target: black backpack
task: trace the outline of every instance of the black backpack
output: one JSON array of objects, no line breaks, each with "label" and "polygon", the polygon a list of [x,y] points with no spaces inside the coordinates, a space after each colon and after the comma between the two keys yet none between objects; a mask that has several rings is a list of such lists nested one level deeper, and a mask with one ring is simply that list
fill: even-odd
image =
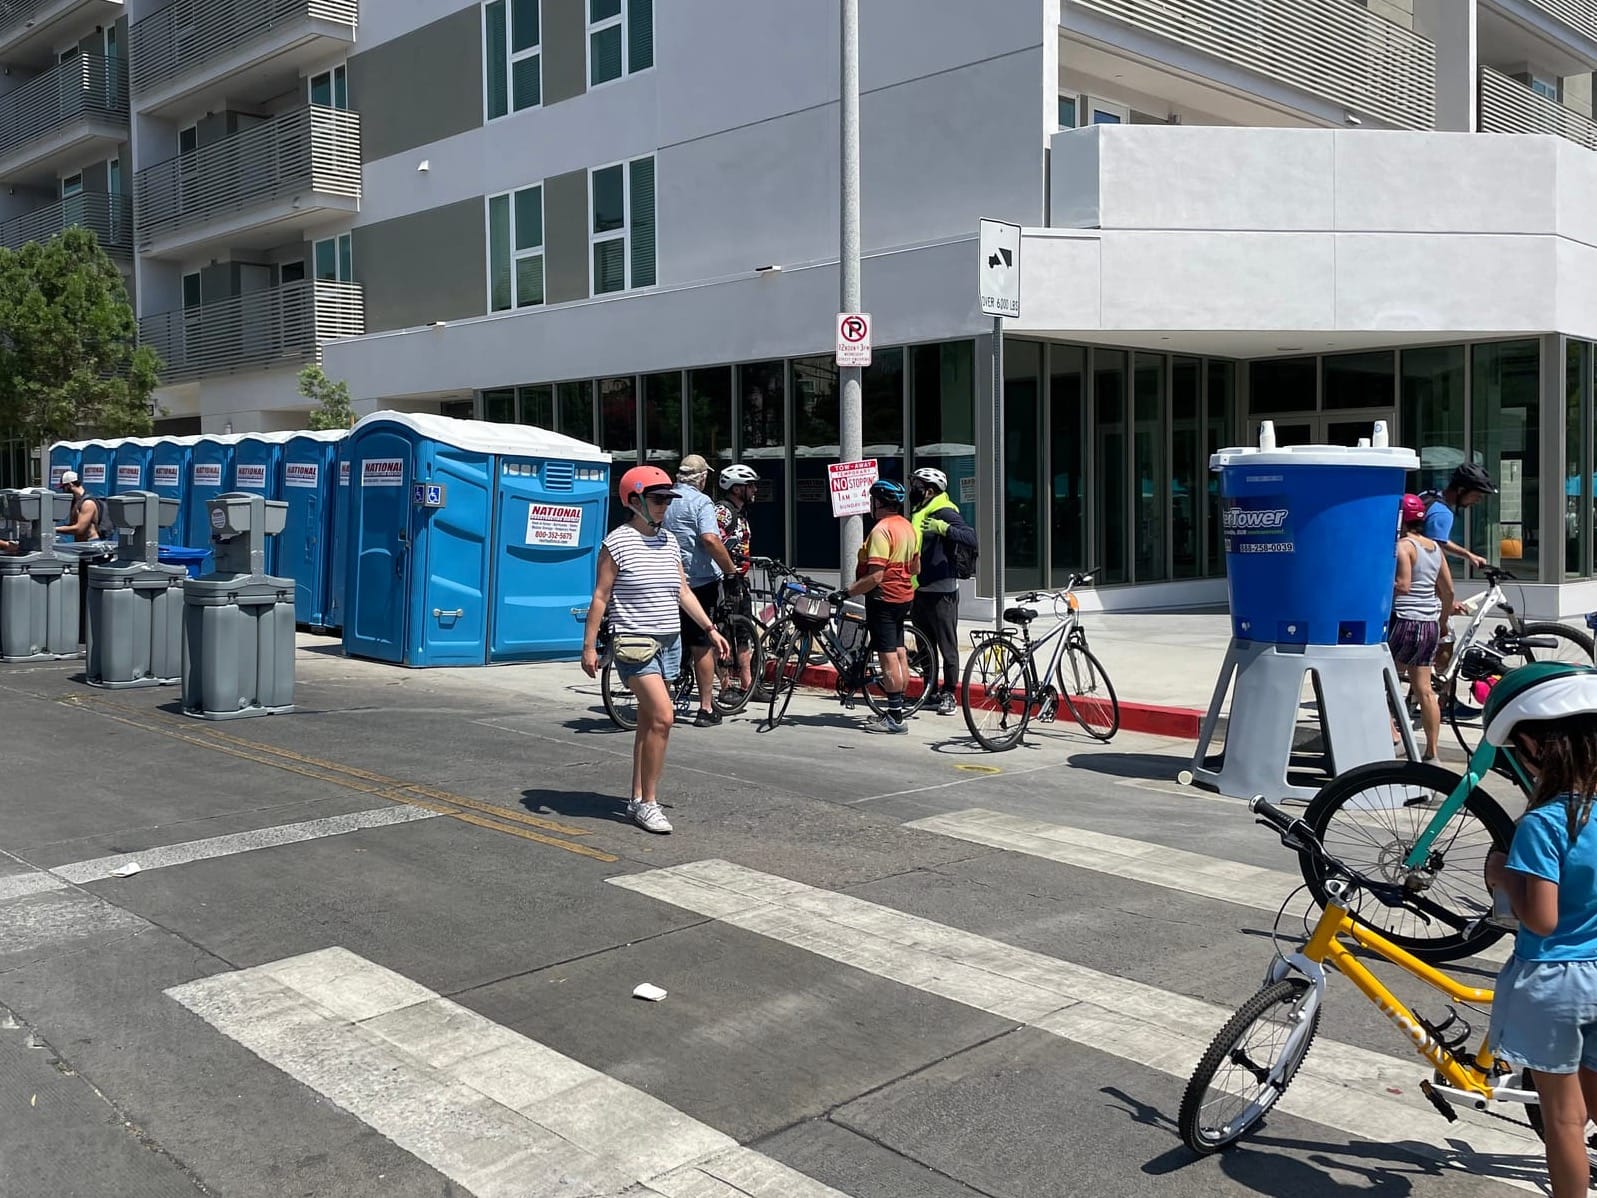
[{"label": "black backpack", "polygon": [[117,536],[116,530],[111,521],[108,504],[105,498],[94,494],[85,492],[83,501],[93,501],[96,509],[94,531],[94,539],[105,541],[115,540]]},{"label": "black backpack", "polygon": [[979,550],[976,545],[950,541],[949,546],[951,560],[957,579],[966,580],[975,578]]}]

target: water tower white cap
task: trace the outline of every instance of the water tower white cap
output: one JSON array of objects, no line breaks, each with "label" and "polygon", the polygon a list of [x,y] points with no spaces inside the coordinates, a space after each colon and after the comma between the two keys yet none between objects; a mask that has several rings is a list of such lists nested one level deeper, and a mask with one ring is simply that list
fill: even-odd
[{"label": "water tower white cap", "polygon": [[1276,447],[1275,429],[1273,420],[1262,420],[1259,427],[1258,448],[1262,451],[1273,451]]}]

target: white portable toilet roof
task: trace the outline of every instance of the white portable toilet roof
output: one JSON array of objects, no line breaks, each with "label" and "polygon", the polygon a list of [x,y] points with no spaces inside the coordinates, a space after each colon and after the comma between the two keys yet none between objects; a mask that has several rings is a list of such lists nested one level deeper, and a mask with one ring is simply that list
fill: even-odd
[{"label": "white portable toilet roof", "polygon": [[337,442],[347,438],[349,434],[348,430],[300,430],[287,435],[288,440],[305,439],[324,442]]},{"label": "white portable toilet roof", "polygon": [[198,443],[202,439],[201,435],[185,435],[181,436],[166,436],[152,439],[156,446],[164,445],[191,446]]},{"label": "white portable toilet roof", "polygon": [[292,431],[273,431],[271,432],[249,432],[235,435],[238,441],[258,441],[268,443],[283,444],[300,433]]},{"label": "white portable toilet roof", "polygon": [[445,417],[436,414],[381,411],[363,417],[352,432],[374,423],[394,423],[411,429],[422,437],[471,451],[516,456],[581,460],[610,463],[611,454],[590,443],[533,426],[494,423]]},{"label": "white portable toilet roof", "polygon": [[235,445],[245,438],[245,434],[201,434],[195,438],[195,444],[210,443],[229,445]]},{"label": "white portable toilet roof", "polygon": [[90,442],[84,440],[70,441],[63,440],[53,443],[50,447],[50,453],[57,449],[74,450],[80,450],[87,446]]}]

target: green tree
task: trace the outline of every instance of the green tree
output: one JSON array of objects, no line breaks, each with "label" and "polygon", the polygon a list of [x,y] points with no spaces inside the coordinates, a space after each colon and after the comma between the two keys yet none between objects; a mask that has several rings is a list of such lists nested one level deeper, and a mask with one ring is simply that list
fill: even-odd
[{"label": "green tree", "polygon": [[318,404],[309,416],[309,426],[312,431],[346,430],[354,424],[355,416],[347,385],[344,381],[335,381],[329,378],[319,365],[311,365],[304,368],[298,376],[299,393]]},{"label": "green tree", "polygon": [[18,252],[0,248],[0,428],[10,428],[31,444],[78,437],[148,435],[152,426],[153,395],[163,363],[151,348],[138,346],[135,319],[120,273],[89,230],[71,228],[43,243],[28,243]]}]

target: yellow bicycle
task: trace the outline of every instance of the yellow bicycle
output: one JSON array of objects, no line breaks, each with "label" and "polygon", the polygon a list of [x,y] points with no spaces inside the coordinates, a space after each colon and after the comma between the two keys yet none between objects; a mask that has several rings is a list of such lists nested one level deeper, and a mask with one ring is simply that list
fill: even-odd
[{"label": "yellow bicycle", "polygon": [[1329,855],[1310,826],[1258,797],[1248,804],[1261,823],[1274,828],[1285,846],[1312,857],[1325,880],[1327,900],[1311,935],[1298,952],[1276,955],[1262,989],[1244,1003],[1218,1033],[1187,1085],[1177,1120],[1183,1142],[1197,1154],[1210,1154],[1231,1145],[1255,1127],[1281,1098],[1311,1047],[1320,1019],[1328,969],[1340,973],[1398,1027],[1412,1047],[1435,1069],[1435,1078],[1421,1082],[1420,1089],[1438,1111],[1451,1122],[1456,1103],[1480,1110],[1507,1103],[1525,1104],[1530,1125],[1541,1134],[1540,1110],[1533,1078],[1495,1059],[1483,1036],[1472,1052],[1469,1026],[1452,1013],[1438,1024],[1422,1018],[1391,993],[1358,958],[1355,948],[1384,959],[1458,1003],[1489,1005],[1493,991],[1462,984],[1407,952],[1349,914],[1359,890],[1392,907],[1412,906],[1413,898],[1402,886],[1369,879]]}]

